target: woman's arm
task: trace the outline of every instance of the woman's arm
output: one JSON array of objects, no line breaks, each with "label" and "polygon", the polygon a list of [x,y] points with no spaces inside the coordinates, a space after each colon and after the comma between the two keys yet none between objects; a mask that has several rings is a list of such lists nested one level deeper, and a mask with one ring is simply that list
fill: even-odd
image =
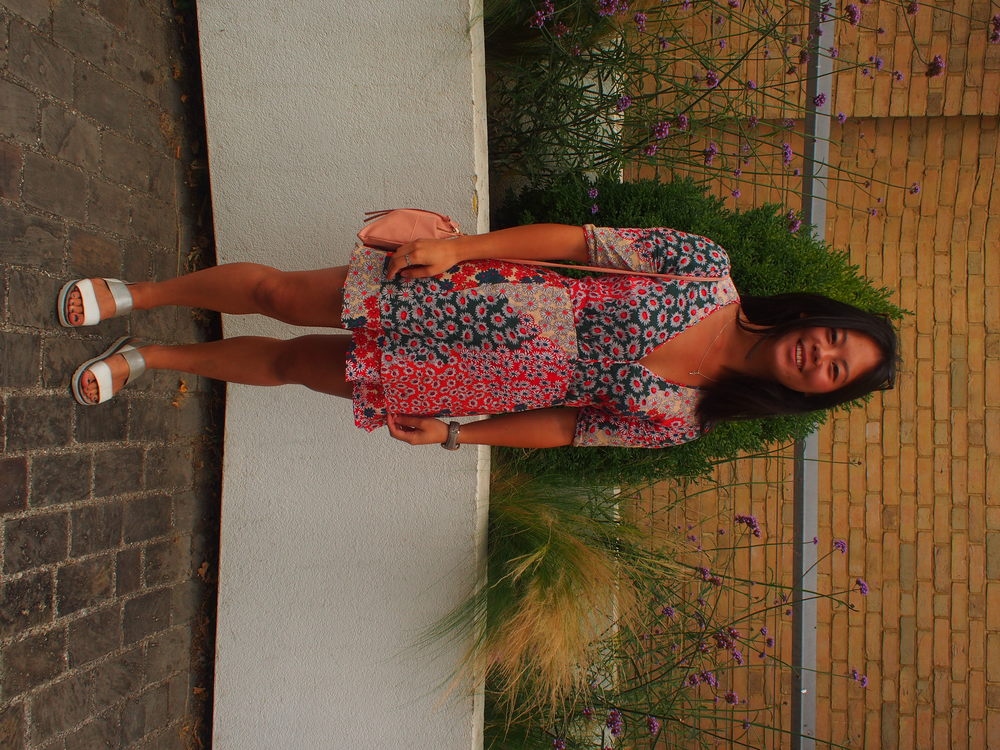
[{"label": "woman's arm", "polygon": [[[543,448],[571,445],[575,436],[578,407],[555,407],[495,416],[485,420],[463,424],[459,434],[459,443],[528,448]],[[420,445],[445,442],[447,438],[447,423],[436,418],[398,415],[390,415],[388,427],[392,436],[413,445]]]},{"label": "woman's arm", "polygon": [[586,262],[589,257],[583,227],[555,224],[534,224],[500,230],[480,235],[468,235],[446,240],[421,239],[408,243],[397,249],[390,260],[386,274],[391,280],[398,271],[403,278],[424,278],[438,274],[463,261],[495,258],[541,260],[572,260]]}]

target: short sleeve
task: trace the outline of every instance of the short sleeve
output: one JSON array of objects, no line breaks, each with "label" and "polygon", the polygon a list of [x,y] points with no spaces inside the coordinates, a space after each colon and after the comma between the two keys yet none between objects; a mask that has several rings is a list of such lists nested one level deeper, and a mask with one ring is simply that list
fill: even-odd
[{"label": "short sleeve", "polygon": [[636,416],[622,416],[609,413],[595,407],[584,407],[579,410],[575,434],[572,445],[578,447],[615,447],[662,448],[686,443],[701,437],[704,432],[700,426],[693,418],[680,416],[660,420]]},{"label": "short sleeve", "polygon": [[590,263],[594,266],[643,272],[721,278],[730,275],[730,263],[728,255],[718,244],[708,238],[667,228],[651,228],[645,229],[625,228],[621,229],[596,227],[592,225],[583,225]]}]

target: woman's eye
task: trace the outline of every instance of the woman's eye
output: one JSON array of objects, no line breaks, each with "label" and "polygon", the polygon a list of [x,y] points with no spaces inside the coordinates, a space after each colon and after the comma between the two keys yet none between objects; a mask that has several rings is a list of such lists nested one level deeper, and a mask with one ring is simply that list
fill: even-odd
[{"label": "woman's eye", "polygon": [[833,378],[835,381],[838,379],[840,370],[838,366],[835,363],[833,366]]}]

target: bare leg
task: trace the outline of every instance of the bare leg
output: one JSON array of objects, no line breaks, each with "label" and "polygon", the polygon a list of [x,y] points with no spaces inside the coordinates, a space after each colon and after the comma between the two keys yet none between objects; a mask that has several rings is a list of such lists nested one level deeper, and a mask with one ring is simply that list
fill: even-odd
[{"label": "bare leg", "polygon": [[[240,337],[199,344],[172,346],[148,345],[141,348],[148,369],[176,370],[231,382],[267,386],[298,384],[323,393],[351,398],[353,386],[345,377],[346,354],[351,341],[350,335],[311,335],[288,340],[260,337]],[[115,356],[108,360],[115,390],[121,388],[127,376],[127,366],[122,356]],[[88,370],[83,377],[83,391],[89,399],[97,401],[96,381]]]},{"label": "bare leg", "polygon": [[[135,309],[149,309],[166,305],[197,307],[232,314],[262,314],[294,325],[336,327],[342,328],[343,287],[347,274],[347,265],[312,271],[284,272],[264,265],[249,263],[233,263],[214,267],[161,282],[140,282],[130,285]],[[95,291],[103,317],[110,317],[116,308],[104,282],[95,279]],[[69,296],[67,306],[69,320],[77,326],[82,321],[82,303],[78,292],[74,290]]]}]

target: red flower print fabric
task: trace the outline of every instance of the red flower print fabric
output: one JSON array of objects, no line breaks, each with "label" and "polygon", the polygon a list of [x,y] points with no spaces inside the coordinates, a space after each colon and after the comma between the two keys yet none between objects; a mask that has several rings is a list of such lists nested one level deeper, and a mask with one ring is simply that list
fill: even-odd
[{"label": "red flower print fabric", "polygon": [[738,301],[725,252],[708,239],[667,229],[610,229],[585,226],[591,265],[698,277],[674,281],[627,276],[594,276],[576,280],[534,267],[493,260],[466,262],[428,280],[385,280],[386,253],[360,246],[354,250],[344,291],[344,324],[354,333],[347,374],[354,383],[355,424],[370,431],[385,424],[386,411],[441,417],[507,413],[556,406],[580,406],[574,446],[664,447],[695,439],[703,433],[694,416],[699,390],[662,380],[637,362],[656,347],[720,307]]}]

